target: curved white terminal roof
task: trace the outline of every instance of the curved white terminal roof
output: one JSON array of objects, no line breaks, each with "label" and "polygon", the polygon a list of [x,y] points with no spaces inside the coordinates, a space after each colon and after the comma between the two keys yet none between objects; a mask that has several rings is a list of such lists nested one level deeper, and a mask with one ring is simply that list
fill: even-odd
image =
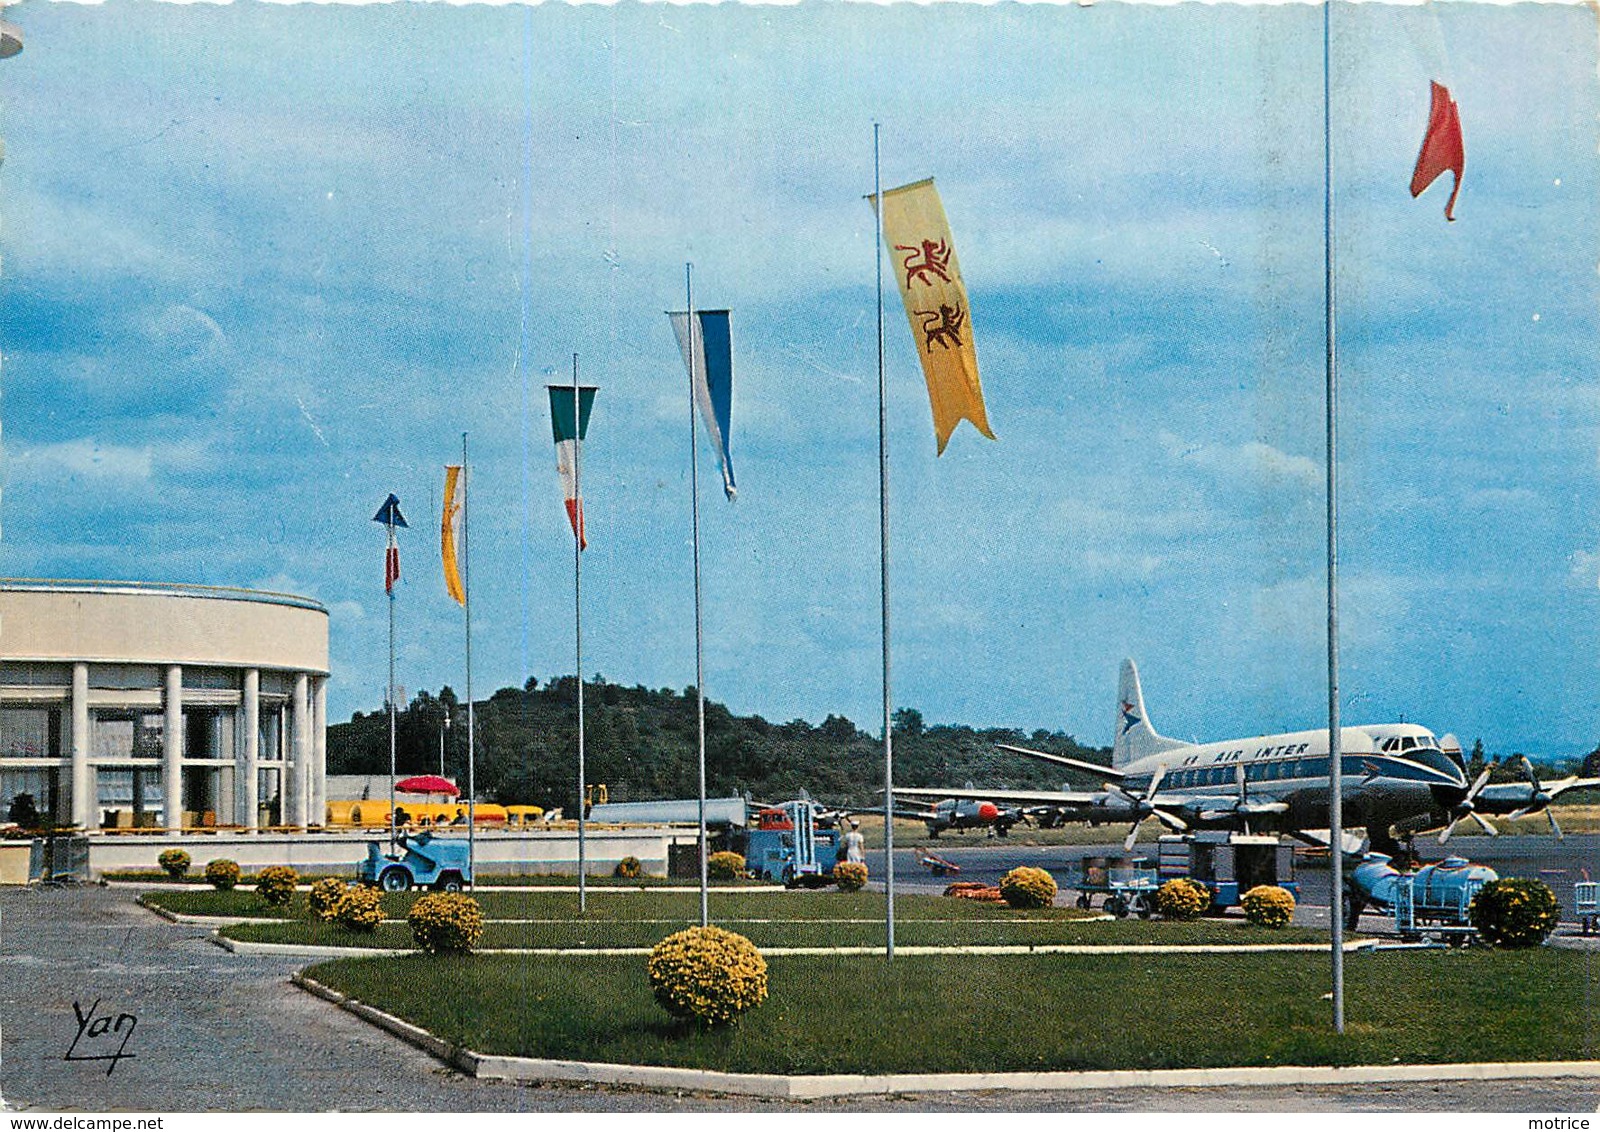
[{"label": "curved white terminal roof", "polygon": [[320,602],[295,595],[221,587],[131,582],[0,579],[0,657],[7,660],[198,665],[287,669],[322,675],[328,672],[328,612]]}]

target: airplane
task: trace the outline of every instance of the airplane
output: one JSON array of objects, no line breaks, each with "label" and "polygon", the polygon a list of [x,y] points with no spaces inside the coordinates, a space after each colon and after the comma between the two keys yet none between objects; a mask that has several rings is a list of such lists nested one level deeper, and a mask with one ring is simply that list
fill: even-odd
[{"label": "airplane", "polygon": [[[896,800],[978,799],[997,805],[1054,808],[1064,821],[1131,822],[1124,846],[1131,852],[1142,821],[1151,816],[1176,833],[1201,828],[1291,835],[1326,846],[1308,831],[1326,830],[1330,789],[1328,732],[1326,728],[1197,744],[1161,736],[1149,722],[1136,665],[1128,658],[1121,666],[1114,742],[1110,766],[1005,744],[1001,748],[1103,777],[1104,789],[1055,791],[897,788]],[[1488,785],[1488,771],[1469,785],[1459,747],[1450,736],[1448,752],[1430,730],[1413,723],[1341,728],[1342,820],[1347,830],[1364,825],[1371,849],[1397,856],[1400,847],[1391,829],[1396,826],[1443,827],[1442,842],[1468,817],[1486,826],[1479,811],[1522,814],[1544,811],[1561,792],[1600,785],[1600,779],[1569,778],[1545,784],[1529,775],[1529,782]]]},{"label": "airplane", "polygon": [[1008,836],[1010,828],[1025,817],[1023,811],[1017,807],[1002,807],[987,799],[974,796],[963,798],[946,797],[922,811],[897,811],[896,816],[912,818],[926,823],[930,837],[938,837],[942,831],[953,829],[959,831],[977,828],[990,828],[999,838]]}]

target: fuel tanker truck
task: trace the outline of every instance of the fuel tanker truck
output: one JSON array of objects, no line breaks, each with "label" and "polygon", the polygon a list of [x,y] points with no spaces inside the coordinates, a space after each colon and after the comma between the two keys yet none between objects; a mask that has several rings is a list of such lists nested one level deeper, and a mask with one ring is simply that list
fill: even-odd
[{"label": "fuel tanker truck", "polygon": [[1479,890],[1499,876],[1493,869],[1453,856],[1409,874],[1396,869],[1387,855],[1367,852],[1347,875],[1342,904],[1343,918],[1347,928],[1354,931],[1361,912],[1370,909],[1394,916],[1395,930],[1405,939],[1419,939],[1425,934],[1439,934],[1452,943],[1466,943],[1474,933],[1469,917],[1470,902]]}]

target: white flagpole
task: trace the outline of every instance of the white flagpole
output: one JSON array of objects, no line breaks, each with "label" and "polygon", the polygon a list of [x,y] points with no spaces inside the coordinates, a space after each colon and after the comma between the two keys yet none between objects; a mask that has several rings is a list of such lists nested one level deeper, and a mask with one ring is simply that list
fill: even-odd
[{"label": "white flagpole", "polygon": [[706,815],[706,774],[705,701],[703,685],[703,635],[698,507],[698,469],[696,435],[695,407],[696,319],[692,299],[692,265],[686,262],[685,269],[689,356],[689,410],[691,469],[692,521],[698,738],[698,824],[700,921],[702,926],[709,925],[708,890],[708,853]]},{"label": "white flagpole", "polygon": [[578,885],[580,914],[586,913],[586,796],[584,728],[584,692],[582,672],[581,597],[581,564],[583,517],[581,483],[582,422],[581,399],[578,374],[578,353],[573,353],[573,368],[574,446],[573,453],[575,506],[574,510],[575,626],[575,652],[577,695],[578,829]]},{"label": "white flagpole", "polygon": [[1323,0],[1324,245],[1326,426],[1327,596],[1327,643],[1329,750],[1330,909],[1333,1019],[1335,1033],[1344,1033],[1343,877],[1342,772],[1342,741],[1340,718],[1337,586],[1337,382],[1335,342],[1335,279],[1334,264],[1331,123],[1331,0]]},{"label": "white flagpole", "polygon": [[888,449],[887,445],[882,262],[883,257],[882,196],[879,156],[879,124],[874,122],[874,190],[877,333],[880,518],[880,572],[884,756],[885,764],[885,806],[886,959],[893,960],[895,935],[893,814],[894,810],[891,717],[889,573]]},{"label": "white flagpole", "polygon": [[467,710],[467,737],[468,749],[467,772],[469,840],[469,887],[475,891],[475,725],[472,691],[472,648],[470,602],[470,527],[468,443],[468,433],[462,432],[462,528],[461,569],[463,595]]},{"label": "white flagpole", "polygon": [[390,852],[394,854],[397,837],[395,784],[396,780],[396,721],[395,688],[395,582],[388,578],[389,562],[397,547],[391,513],[389,522],[385,524],[387,533],[385,569],[388,594],[388,615],[389,642],[387,699],[389,710],[389,803]]}]

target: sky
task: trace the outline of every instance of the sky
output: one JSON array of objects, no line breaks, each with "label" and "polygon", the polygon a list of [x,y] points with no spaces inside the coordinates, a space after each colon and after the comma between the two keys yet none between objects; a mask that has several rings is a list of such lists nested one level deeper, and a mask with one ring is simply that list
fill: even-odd
[{"label": "sky", "polygon": [[[1202,741],[1326,722],[1321,11],[1306,6],[545,6],[31,3],[11,10],[27,48],[0,66],[0,414],[4,443],[0,575],[194,582],[315,596],[331,611],[331,718],[381,707],[389,641],[377,507],[392,490],[408,518],[396,601],[398,682],[409,690],[464,686],[462,615],[442,588],[437,532],[443,469],[470,434],[474,692],[573,671],[573,564],[542,385],[580,375],[600,387],[585,451],[584,673],[679,690],[694,682],[687,384],[665,309],[682,307],[684,263],[694,262],[696,305],[733,310],[735,503],[724,502],[700,432],[706,694],[774,721],[841,714],[874,731],[881,715],[872,125],[880,122],[884,186],[935,177],[956,240],[995,442],[963,425],[937,459],[927,398],[895,292],[886,295],[893,701],[938,722],[1062,729],[1093,745],[1110,743],[1118,661],[1138,660],[1152,722],[1168,735]],[[1345,722],[1408,720],[1495,750],[1566,758],[1599,743],[1600,586],[1596,16],[1579,6],[1340,6],[1333,12],[1333,153],[1338,307],[1341,681]],[[1416,201],[1407,189],[1427,118],[1430,78],[1448,83],[1460,106],[1468,160],[1455,224],[1442,216],[1450,175]]]}]

